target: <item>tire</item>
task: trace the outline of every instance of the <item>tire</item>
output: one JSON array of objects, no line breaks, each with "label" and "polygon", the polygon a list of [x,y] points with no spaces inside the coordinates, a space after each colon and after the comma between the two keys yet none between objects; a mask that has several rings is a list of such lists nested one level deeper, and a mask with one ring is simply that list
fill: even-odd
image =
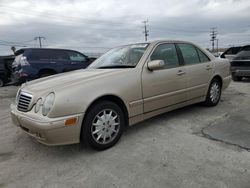
[{"label": "tire", "polygon": [[3,87],[4,85],[4,81],[1,77],[0,79],[0,87]]},{"label": "tire", "polygon": [[86,117],[83,122],[81,134],[81,142],[82,142],[87,145],[96,150],[104,150],[109,148],[115,145],[119,140],[123,132],[125,125],[125,121],[124,114],[120,107],[114,103],[112,102],[106,101],[102,101],[91,107],[91,108],[87,114],[86,113]]},{"label": "tire", "polygon": [[219,101],[221,96],[221,92],[222,84],[219,80],[215,78],[215,79],[212,80],[209,87],[206,98],[205,103],[206,106],[215,106],[217,105]]}]

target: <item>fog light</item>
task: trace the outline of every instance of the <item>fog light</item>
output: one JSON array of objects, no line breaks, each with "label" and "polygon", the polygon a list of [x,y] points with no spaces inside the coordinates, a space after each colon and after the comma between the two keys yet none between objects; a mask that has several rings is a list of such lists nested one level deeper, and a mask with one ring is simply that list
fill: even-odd
[{"label": "fog light", "polygon": [[72,126],[76,124],[78,118],[74,117],[75,118],[72,118],[65,120],[65,125],[68,126]]}]

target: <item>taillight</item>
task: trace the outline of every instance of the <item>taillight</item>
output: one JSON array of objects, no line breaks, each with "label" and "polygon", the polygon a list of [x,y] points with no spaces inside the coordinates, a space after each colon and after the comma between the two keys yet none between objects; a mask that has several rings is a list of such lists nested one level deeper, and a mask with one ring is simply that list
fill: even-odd
[{"label": "taillight", "polygon": [[26,57],[24,56],[22,56],[20,60],[21,67],[22,66],[30,66],[29,62],[28,62]]}]

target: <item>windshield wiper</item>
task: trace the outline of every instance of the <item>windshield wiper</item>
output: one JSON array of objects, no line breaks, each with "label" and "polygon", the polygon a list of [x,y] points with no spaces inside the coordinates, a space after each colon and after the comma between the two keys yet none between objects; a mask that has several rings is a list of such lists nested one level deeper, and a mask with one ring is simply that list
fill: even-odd
[{"label": "windshield wiper", "polygon": [[136,67],[133,65],[110,65],[108,66],[101,66],[97,68],[99,69],[103,69],[116,68],[132,68]]}]

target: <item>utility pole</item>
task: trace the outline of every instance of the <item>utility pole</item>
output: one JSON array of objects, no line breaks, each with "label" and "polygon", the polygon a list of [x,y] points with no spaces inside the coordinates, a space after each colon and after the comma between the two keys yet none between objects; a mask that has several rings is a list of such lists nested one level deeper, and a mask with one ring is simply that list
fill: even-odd
[{"label": "utility pole", "polygon": [[143,32],[145,36],[145,40],[146,42],[149,35],[149,30],[147,28],[148,24],[147,26],[148,20],[146,20],[142,22],[144,25],[144,31]]},{"label": "utility pole", "polygon": [[217,45],[217,54],[219,57],[219,48],[218,47],[219,39],[216,39]]},{"label": "utility pole", "polygon": [[35,37],[34,40],[38,40],[37,39],[39,40],[39,44],[40,48],[42,48],[42,44],[41,40],[44,39],[45,41],[46,38],[42,36],[37,36],[39,37]]},{"label": "utility pole", "polygon": [[211,39],[210,41],[212,41],[212,52],[214,52],[214,47],[215,43],[214,45],[216,38],[217,34],[218,34],[216,29],[218,28],[214,27],[210,29],[210,33]]}]

